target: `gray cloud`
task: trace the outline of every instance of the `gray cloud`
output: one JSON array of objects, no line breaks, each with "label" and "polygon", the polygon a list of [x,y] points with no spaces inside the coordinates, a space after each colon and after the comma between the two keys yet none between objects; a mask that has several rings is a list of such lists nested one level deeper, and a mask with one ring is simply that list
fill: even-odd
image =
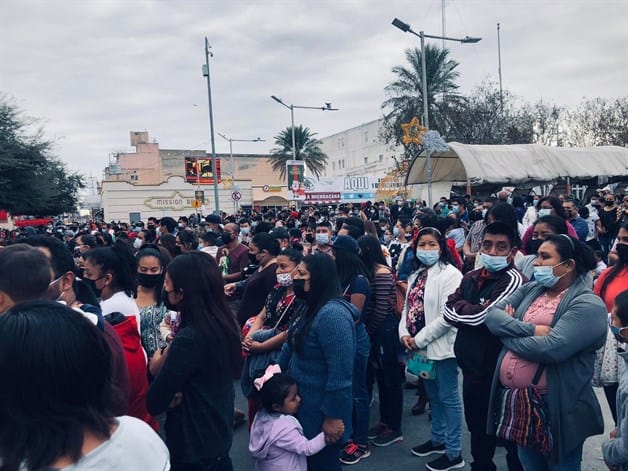
[{"label": "gray cloud", "polygon": [[[272,137],[290,123],[289,111],[270,100],[271,93],[291,103],[318,106],[329,100],[342,110],[333,113],[295,110],[295,120],[323,136],[379,118],[384,86],[392,79],[391,67],[404,62],[403,49],[418,46],[418,38],[400,32],[389,24],[395,15],[429,34],[441,34],[440,1],[273,1],[186,1],[176,2],[103,0],[94,2],[2,0],[0,8],[0,91],[13,96],[28,115],[41,117],[50,137],[58,137],[57,153],[74,169],[100,176],[109,152],[128,149],[129,130],[147,130],[165,148],[210,148],[206,88],[201,72],[204,36],[208,35],[214,51],[211,67],[216,129],[234,138],[264,137],[266,144],[236,143],[234,151],[263,152],[273,147]],[[502,24],[502,63],[505,88],[531,101],[540,99],[573,106],[583,97],[628,95],[628,4],[623,0],[582,1],[449,0],[445,3],[448,36],[480,36],[484,39],[476,45],[447,44],[460,66],[462,92],[467,92],[484,79],[497,76],[497,42],[495,26],[498,21]],[[228,151],[228,145],[217,136],[217,151]]]}]

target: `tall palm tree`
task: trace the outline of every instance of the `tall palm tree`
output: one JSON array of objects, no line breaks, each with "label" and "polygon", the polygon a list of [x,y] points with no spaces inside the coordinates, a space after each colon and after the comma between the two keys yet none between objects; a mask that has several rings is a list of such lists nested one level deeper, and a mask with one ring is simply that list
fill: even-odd
[{"label": "tall palm tree", "polygon": [[[321,141],[313,137],[317,134],[311,132],[309,128],[300,125],[295,127],[295,137],[296,159],[304,161],[309,171],[313,173],[317,178],[324,172],[328,159],[327,155],[323,153],[319,146]],[[292,146],[292,128],[288,127],[281,131],[275,138],[275,144],[277,147],[271,150],[271,156],[269,160],[274,172],[279,172],[281,180],[285,179],[286,166],[286,162],[293,159]]]},{"label": "tall palm tree", "polygon": [[[382,107],[385,111],[385,137],[388,142],[401,143],[401,124],[409,122],[413,117],[423,117],[422,74],[422,51],[418,48],[410,48],[405,51],[407,66],[398,65],[392,68],[392,72],[396,75],[396,79],[385,87],[385,92],[388,98],[383,102]],[[426,44],[425,50],[428,104],[428,113],[430,128],[437,130],[446,137],[450,123],[452,110],[457,109],[464,99],[457,91],[459,87],[455,82],[459,75],[457,69],[459,62],[449,58],[449,50]]]}]

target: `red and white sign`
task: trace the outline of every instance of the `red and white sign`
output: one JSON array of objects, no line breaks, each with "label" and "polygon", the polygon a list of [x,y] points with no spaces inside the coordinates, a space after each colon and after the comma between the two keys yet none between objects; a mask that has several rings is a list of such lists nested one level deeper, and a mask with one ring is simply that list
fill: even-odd
[{"label": "red and white sign", "polygon": [[231,196],[233,201],[237,201],[241,200],[242,196],[240,192],[238,191],[234,191]]}]

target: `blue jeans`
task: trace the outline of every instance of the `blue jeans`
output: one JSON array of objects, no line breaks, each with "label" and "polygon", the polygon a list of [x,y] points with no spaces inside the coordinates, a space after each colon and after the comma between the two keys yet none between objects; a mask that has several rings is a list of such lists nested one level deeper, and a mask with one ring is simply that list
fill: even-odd
[{"label": "blue jeans", "polygon": [[581,465],[583,446],[582,442],[578,447],[562,456],[560,463],[551,463],[547,457],[532,449],[518,446],[518,455],[521,463],[525,471],[581,471]]},{"label": "blue jeans", "polygon": [[370,415],[369,406],[370,401],[367,386],[367,368],[370,349],[370,341],[364,325],[361,321],[356,327],[356,355],[354,360],[353,375],[353,385],[352,389],[353,397],[353,423],[349,426],[345,425],[346,429],[343,437],[346,442],[348,437],[352,437],[354,442],[361,445],[368,445],[368,437],[369,419]]},{"label": "blue jeans", "polygon": [[458,386],[458,367],[456,358],[435,361],[436,371],[436,380],[424,380],[425,387],[430,403],[432,414],[431,441],[435,444],[445,444],[447,456],[451,459],[458,457],[461,453],[462,419],[462,408]]}]

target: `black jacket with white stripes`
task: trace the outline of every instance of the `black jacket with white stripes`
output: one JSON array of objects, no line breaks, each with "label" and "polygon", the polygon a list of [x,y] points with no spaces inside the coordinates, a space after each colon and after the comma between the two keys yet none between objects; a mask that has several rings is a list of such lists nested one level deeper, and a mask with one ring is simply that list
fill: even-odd
[{"label": "black jacket with white stripes", "polygon": [[504,299],[528,280],[511,264],[505,269],[492,273],[483,268],[471,271],[464,276],[458,289],[449,297],[444,309],[444,318],[450,323],[456,326],[458,330],[454,346],[454,350],[458,363],[464,374],[479,378],[488,376],[490,378],[495,370],[497,358],[501,348],[500,340],[489,332],[484,323],[487,310],[494,304]]}]

